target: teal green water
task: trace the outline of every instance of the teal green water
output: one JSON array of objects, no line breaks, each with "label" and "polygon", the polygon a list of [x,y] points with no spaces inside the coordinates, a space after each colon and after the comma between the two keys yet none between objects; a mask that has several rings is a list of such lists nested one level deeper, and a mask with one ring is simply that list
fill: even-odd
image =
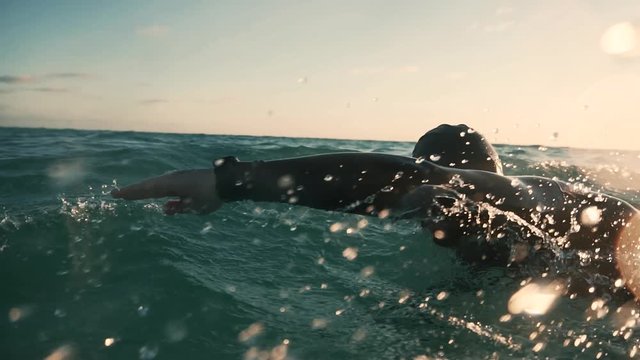
[{"label": "teal green water", "polygon": [[[412,143],[279,138],[0,128],[0,358],[5,359],[136,359],[223,359],[278,358],[303,359],[414,358],[421,355],[444,358],[545,357],[562,358],[623,357],[633,351],[636,335],[613,334],[612,315],[590,322],[584,315],[592,300],[563,298],[555,309],[541,317],[513,316],[507,320],[507,301],[519,287],[520,278],[501,268],[472,268],[460,262],[450,250],[435,246],[415,222],[381,220],[279,204],[233,203],[208,216],[164,216],[159,201],[125,203],[106,194],[117,184],[126,184],[175,169],[208,167],[216,156],[234,155],[244,160],[267,159],[352,150],[410,154]],[[639,153],[498,145],[508,174],[538,174],[583,183],[638,203],[636,180],[640,169]]]}]

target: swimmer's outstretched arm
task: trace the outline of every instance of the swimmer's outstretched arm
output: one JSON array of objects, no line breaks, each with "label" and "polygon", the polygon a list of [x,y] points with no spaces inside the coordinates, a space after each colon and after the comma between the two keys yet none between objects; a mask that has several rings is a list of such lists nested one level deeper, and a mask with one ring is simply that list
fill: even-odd
[{"label": "swimmer's outstretched arm", "polygon": [[[558,215],[568,215],[564,194],[557,182],[542,178],[510,178],[483,171],[444,168],[429,162],[420,162],[413,158],[393,155],[370,153],[335,153],[277,160],[242,162],[233,157],[228,157],[214,161],[214,169],[189,170],[176,172],[149,179],[112,192],[113,197],[131,200],[151,198],[176,197],[180,199],[166,203],[165,209],[168,214],[181,213],[209,213],[220,207],[222,202],[246,200],[287,203],[322,209],[370,215],[377,215],[384,210],[391,211],[392,216],[396,210],[405,211],[407,202],[411,203],[416,196],[422,198],[422,193],[413,191],[422,186],[441,186],[475,202],[485,202],[502,210],[511,212],[528,221],[532,214],[552,212]],[[431,200],[425,199],[424,204],[428,205]],[[555,221],[561,224],[562,218]]]},{"label": "swimmer's outstretched arm", "polygon": [[402,197],[413,189],[427,182],[439,184],[448,181],[449,175],[438,166],[431,164],[418,164],[415,159],[399,156],[368,153],[340,153],[267,161],[241,162],[232,157],[215,160],[213,170],[189,170],[172,173],[143,181],[111,192],[114,197],[132,200],[151,198],[177,197],[181,200],[167,202],[165,209],[168,214],[181,213],[206,213],[214,211],[224,202],[246,200],[287,203],[323,209],[371,215],[377,215],[380,211],[393,209],[399,205]]}]

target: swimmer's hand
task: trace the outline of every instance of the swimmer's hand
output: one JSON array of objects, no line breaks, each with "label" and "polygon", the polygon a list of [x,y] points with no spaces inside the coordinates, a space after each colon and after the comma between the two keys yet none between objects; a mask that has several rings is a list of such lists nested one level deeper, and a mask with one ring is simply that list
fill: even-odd
[{"label": "swimmer's hand", "polygon": [[173,172],[160,176],[144,180],[140,182],[118,189],[114,189],[110,194],[115,198],[119,198],[127,200],[137,200],[153,198],[176,197],[180,199],[174,200],[170,200],[165,204],[164,209],[165,213],[169,215],[173,215],[177,213],[187,213],[206,214],[215,211],[220,207],[222,203],[216,189],[216,178],[213,169],[199,169],[195,170],[186,170]]}]

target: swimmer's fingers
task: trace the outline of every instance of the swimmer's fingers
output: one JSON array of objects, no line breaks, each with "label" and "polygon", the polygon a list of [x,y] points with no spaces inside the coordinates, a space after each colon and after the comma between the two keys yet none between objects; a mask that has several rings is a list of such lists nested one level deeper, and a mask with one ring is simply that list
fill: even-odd
[{"label": "swimmer's fingers", "polygon": [[201,201],[195,200],[191,198],[182,198],[178,200],[170,200],[164,204],[164,210],[165,214],[169,215],[182,214],[206,214],[214,211],[220,206],[214,201]]},{"label": "swimmer's fingers", "polygon": [[181,213],[184,212],[184,205],[182,201],[180,200],[171,200],[167,202],[166,202],[164,206],[164,210],[165,214],[169,215],[173,215],[177,213]]},{"label": "swimmer's fingers", "polygon": [[188,199],[181,199],[179,200],[171,200],[165,203],[164,210],[165,214],[170,215],[174,215],[180,213],[184,213],[197,212],[190,209],[190,205],[191,201]]}]

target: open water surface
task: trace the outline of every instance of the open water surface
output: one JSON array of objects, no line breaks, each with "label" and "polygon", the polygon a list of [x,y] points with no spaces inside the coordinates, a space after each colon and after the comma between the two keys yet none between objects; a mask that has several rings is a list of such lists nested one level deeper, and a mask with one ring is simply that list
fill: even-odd
[{"label": "open water surface", "polygon": [[[281,358],[300,359],[491,358],[534,357],[571,358],[626,357],[639,353],[633,326],[621,327],[615,311],[622,304],[608,304],[608,313],[592,316],[593,299],[563,299],[543,316],[509,315],[506,305],[523,280],[504,268],[474,268],[459,261],[451,250],[436,246],[414,220],[393,221],[278,204],[246,202],[230,203],[211,215],[164,216],[161,201],[126,202],[109,197],[111,188],[177,169],[210,167],[212,159],[231,154],[244,160],[281,158],[331,152],[368,151],[410,155],[413,143],[362,141],[7,128],[0,129],[0,359],[240,359]],[[631,152],[499,145],[507,175],[535,174],[579,183],[639,204],[640,152]]]}]

